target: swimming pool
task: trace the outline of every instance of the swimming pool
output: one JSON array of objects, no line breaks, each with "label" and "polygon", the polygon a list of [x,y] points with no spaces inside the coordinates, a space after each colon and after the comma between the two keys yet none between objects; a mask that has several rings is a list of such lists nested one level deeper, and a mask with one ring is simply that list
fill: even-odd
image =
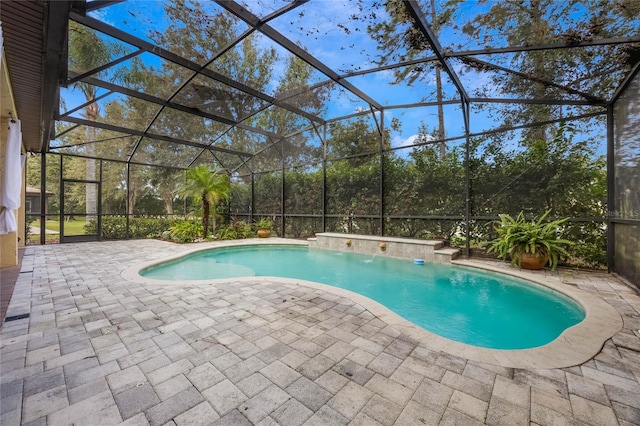
[{"label": "swimming pool", "polygon": [[169,262],[143,269],[140,273],[144,277],[168,280],[196,280],[256,276],[274,276],[301,279],[335,286],[361,294],[380,303],[404,318],[435,334],[470,345],[496,349],[526,349],[544,345],[555,339],[566,329],[581,322],[585,316],[584,310],[568,297],[523,280],[452,265],[427,264],[417,265],[410,261],[377,256],[373,258],[349,253],[342,253],[297,246],[249,246],[218,248],[197,252]]}]

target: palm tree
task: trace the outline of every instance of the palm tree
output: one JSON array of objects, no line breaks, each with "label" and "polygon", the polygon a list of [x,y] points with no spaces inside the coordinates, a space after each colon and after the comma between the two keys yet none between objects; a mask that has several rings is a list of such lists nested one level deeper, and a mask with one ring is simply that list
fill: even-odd
[{"label": "palm tree", "polygon": [[[101,37],[97,31],[71,21],[69,31],[68,57],[70,70],[81,73],[96,69],[100,66],[108,63],[123,53],[123,48],[116,43],[107,41]],[[97,121],[100,115],[99,104],[95,101],[98,91],[98,87],[84,82],[77,82],[73,86],[79,88],[88,103],[84,108],[86,119],[92,122]],[[93,184],[86,184],[86,218],[88,224],[94,218],[97,211],[97,187]],[[86,157],[96,157],[96,147],[94,143],[96,139],[96,127],[86,126],[86,143],[84,147]],[[86,159],[85,179],[89,181],[96,181],[96,162],[92,159]],[[95,77],[101,77],[107,71],[95,72]]]},{"label": "palm tree", "polygon": [[[202,164],[186,170],[186,181],[179,189],[179,193],[186,197],[194,197],[194,201],[199,204],[201,201],[203,208],[203,215],[202,219],[203,227],[203,238],[207,238],[209,226],[210,209],[213,205],[214,210],[218,203],[222,200],[228,200],[230,192],[230,181],[228,175],[223,172],[205,164]],[[213,218],[213,230],[215,233],[215,226],[216,216],[214,213]]]}]

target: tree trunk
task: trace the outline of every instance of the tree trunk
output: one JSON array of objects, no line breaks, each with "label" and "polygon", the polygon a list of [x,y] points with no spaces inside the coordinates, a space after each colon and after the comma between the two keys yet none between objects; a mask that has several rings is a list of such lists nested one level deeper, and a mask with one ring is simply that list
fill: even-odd
[{"label": "tree trunk", "polygon": [[166,206],[167,214],[171,216],[172,215],[174,214],[173,201],[173,194],[169,193],[170,192],[166,192],[161,194],[161,196],[164,201]]},{"label": "tree trunk", "polygon": [[438,110],[438,129],[437,136],[440,141],[439,145],[440,149],[440,157],[441,163],[444,159],[446,154],[446,146],[444,140],[445,136],[444,119],[444,112],[442,103],[443,99],[443,95],[441,75],[441,71],[436,65],[436,78]]},{"label": "tree trunk", "polygon": [[134,210],[136,199],[136,191],[134,187],[132,190],[131,188],[129,192],[128,207],[128,215],[132,216],[134,214]]},{"label": "tree trunk", "polygon": [[129,180],[128,197],[128,209],[127,211],[128,215],[132,216],[134,214],[135,206],[137,195],[137,191],[138,189],[136,184],[130,176]]},{"label": "tree trunk", "polygon": [[[544,14],[542,10],[540,2],[531,2],[531,10],[529,12],[533,26],[537,29],[532,43],[537,44],[541,44],[545,42],[547,35],[546,26],[541,28],[539,23],[545,22]],[[547,76],[552,79],[554,75],[553,70],[554,65],[550,65],[546,52],[535,51],[529,53],[533,61],[533,75],[540,76]],[[531,143],[539,140],[547,142],[549,140],[548,133],[549,125],[532,127],[524,133]],[[542,122],[552,118],[550,107],[547,105],[533,105],[532,122]],[[534,89],[533,98],[544,98],[548,96],[547,92],[547,88],[544,84],[536,82],[532,82]]]},{"label": "tree trunk", "polygon": [[[87,183],[85,186],[85,203],[86,223],[96,219],[97,209],[97,189],[96,185]],[[96,157],[95,146],[92,142],[96,139],[96,128],[87,125],[86,132],[86,138],[88,143],[84,146],[86,155]],[[89,181],[96,181],[96,161],[92,159],[86,159],[85,179]],[[98,106],[94,103],[87,106],[85,110],[88,120],[93,121],[97,121],[98,113]]]},{"label": "tree trunk", "polygon": [[203,204],[203,238],[206,239],[208,235],[209,220],[210,210],[210,205],[205,196],[202,200]]},{"label": "tree trunk", "polygon": [[[440,160],[443,161],[446,154],[446,148],[444,140],[445,136],[444,119],[444,112],[442,103],[443,99],[443,93],[441,73],[440,68],[436,65],[435,69],[436,75],[436,92],[438,107],[437,105],[438,127],[437,136],[440,141],[439,145],[440,149]],[[437,17],[435,4],[435,0],[431,0],[431,18],[433,31],[437,37],[438,35],[438,30]]]}]

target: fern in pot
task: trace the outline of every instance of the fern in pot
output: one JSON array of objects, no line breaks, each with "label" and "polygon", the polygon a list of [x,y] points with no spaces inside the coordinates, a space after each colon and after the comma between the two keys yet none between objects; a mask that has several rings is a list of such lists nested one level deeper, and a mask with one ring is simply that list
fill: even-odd
[{"label": "fern in pot", "polygon": [[260,238],[268,238],[271,234],[273,224],[271,220],[265,217],[261,219],[256,223],[257,233]]},{"label": "fern in pot", "polygon": [[510,258],[512,265],[516,264],[520,267],[526,269],[541,269],[548,263],[551,269],[556,269],[560,256],[570,256],[564,246],[575,244],[573,242],[557,237],[567,219],[567,218],[550,221],[545,220],[551,211],[549,210],[539,218],[530,221],[525,219],[523,211],[514,218],[507,214],[500,214],[495,229],[499,237],[490,243],[488,253],[496,253],[499,258],[504,259]]}]

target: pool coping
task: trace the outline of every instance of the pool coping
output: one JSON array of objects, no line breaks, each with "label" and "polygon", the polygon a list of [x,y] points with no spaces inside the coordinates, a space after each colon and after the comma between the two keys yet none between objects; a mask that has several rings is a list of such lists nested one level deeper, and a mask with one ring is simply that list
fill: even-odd
[{"label": "pool coping", "polygon": [[141,277],[140,271],[150,266],[177,259],[196,252],[213,248],[248,245],[293,245],[308,246],[307,241],[291,240],[280,238],[263,239],[235,240],[200,244],[196,247],[159,259],[130,267],[122,271],[120,275],[126,280],[143,284],[160,285],[208,285],[229,282],[280,282],[284,284],[301,285],[317,289],[348,298],[366,309],[381,320],[402,333],[424,344],[431,349],[443,351],[462,358],[493,365],[512,368],[541,369],[564,368],[581,364],[589,360],[599,353],[606,341],[622,329],[623,323],[621,316],[615,309],[603,300],[587,292],[567,284],[513,268],[507,269],[471,260],[452,260],[453,265],[485,270],[512,276],[553,290],[567,296],[578,303],[585,310],[585,320],[565,330],[558,338],[547,344],[536,348],[513,350],[490,349],[461,343],[430,332],[410,322],[381,304],[367,297],[354,292],[329,285],[305,280],[279,277],[249,277],[197,280],[182,280],[170,281]]}]

